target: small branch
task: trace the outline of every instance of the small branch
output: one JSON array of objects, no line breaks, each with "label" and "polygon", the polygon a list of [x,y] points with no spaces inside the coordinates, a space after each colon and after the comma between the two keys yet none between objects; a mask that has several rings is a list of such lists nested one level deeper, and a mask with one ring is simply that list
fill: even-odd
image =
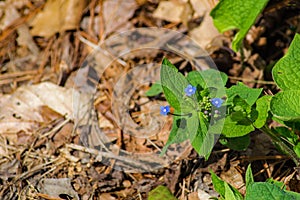
[{"label": "small branch", "polygon": [[234,80],[238,80],[246,82],[250,82],[255,83],[269,85],[276,85],[275,82],[271,81],[265,81],[259,80],[247,79],[239,77],[228,76],[228,78]]}]

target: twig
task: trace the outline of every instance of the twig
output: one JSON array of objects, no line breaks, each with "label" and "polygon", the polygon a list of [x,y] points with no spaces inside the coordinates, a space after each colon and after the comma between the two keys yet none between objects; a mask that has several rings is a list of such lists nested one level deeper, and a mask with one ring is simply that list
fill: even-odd
[{"label": "twig", "polygon": [[278,160],[289,159],[289,156],[281,155],[276,155],[272,156],[241,156],[241,159],[246,161],[250,161],[265,160]]},{"label": "twig", "polygon": [[66,119],[57,125],[48,132],[43,135],[42,135],[38,138],[40,139],[44,138],[52,134],[57,132],[58,131],[64,126],[68,123],[69,123],[71,119],[69,118]]},{"label": "twig", "polygon": [[8,73],[0,75],[0,80],[8,79],[13,78],[14,78],[27,75],[33,75],[37,74],[37,71],[35,70],[32,70],[28,71],[21,71],[10,73]]},{"label": "twig", "polygon": [[233,80],[238,80],[246,82],[249,82],[261,84],[272,85],[276,85],[275,82],[271,81],[265,81],[259,80],[247,79],[239,77],[228,76],[228,78],[232,79]]},{"label": "twig", "polygon": [[[20,77],[13,79],[8,79],[0,81],[0,85],[3,85],[8,84],[12,82],[19,82],[31,80],[33,77],[32,75],[28,75],[26,76]],[[1,80],[1,76],[0,78]]]},{"label": "twig", "polygon": [[[83,37],[79,34],[78,33],[78,37],[80,41],[87,45],[95,50],[97,50],[103,53],[105,54],[103,55],[109,56],[113,61],[114,56],[111,53],[104,49],[99,46],[101,45],[97,45],[91,42]],[[127,65],[126,62],[119,58],[116,58],[117,62],[122,65],[125,66]]]},{"label": "twig", "polygon": [[90,148],[81,146],[79,145],[74,144],[70,143],[72,144],[66,144],[66,147],[77,150],[81,151],[95,155],[104,157],[112,159],[115,159],[120,161],[131,165],[136,167],[140,169],[149,170],[149,168],[142,163],[138,161],[128,157],[123,156],[119,156],[114,154],[111,152],[102,152],[95,149]]}]

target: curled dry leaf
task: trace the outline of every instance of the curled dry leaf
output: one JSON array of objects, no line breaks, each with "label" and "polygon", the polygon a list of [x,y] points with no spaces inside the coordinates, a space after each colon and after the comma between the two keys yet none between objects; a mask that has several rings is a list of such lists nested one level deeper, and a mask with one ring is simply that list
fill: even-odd
[{"label": "curled dry leaf", "polygon": [[49,37],[58,32],[62,32],[66,30],[74,29],[78,27],[80,22],[82,13],[87,1],[77,0],[50,0],[46,2],[43,10],[36,15],[30,24],[32,27],[31,34],[35,36]]},{"label": "curled dry leaf", "polygon": [[74,97],[78,92],[72,89],[66,89],[49,82],[46,82],[35,85],[19,87],[14,94],[10,95],[6,95],[0,96],[0,101],[3,105],[0,109],[0,134],[5,134],[15,142],[16,133],[21,131],[27,133],[31,132],[37,128],[42,124],[53,120],[56,118],[65,116],[69,118],[73,119],[74,101]]}]

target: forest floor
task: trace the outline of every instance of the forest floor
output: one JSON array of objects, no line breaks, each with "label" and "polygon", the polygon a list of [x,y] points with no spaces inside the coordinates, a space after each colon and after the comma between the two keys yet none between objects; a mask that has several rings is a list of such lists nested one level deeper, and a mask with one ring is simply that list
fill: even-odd
[{"label": "forest floor", "polygon": [[[168,30],[177,31],[178,35],[185,35],[197,42],[204,51],[201,56],[206,57],[221,71],[228,75],[228,87],[240,81],[252,88],[263,88],[264,93],[275,94],[279,91],[272,79],[271,70],[274,65],[285,53],[295,33],[300,31],[300,5],[298,1],[280,0],[270,1],[246,36],[241,54],[233,52],[230,47],[235,31],[228,31],[221,35],[214,27],[209,13],[218,1],[184,0],[163,1],[153,0],[128,0],[124,1],[112,0],[97,1],[65,0],[48,1],[42,0],[6,0],[0,2],[0,181],[0,196],[2,200],[23,199],[86,199],[147,199],[148,193],[160,184],[166,186],[177,199],[195,200],[218,196],[212,185],[210,170],[235,187],[244,195],[245,185],[244,177],[247,166],[251,163],[255,181],[263,181],[270,178],[284,182],[289,190],[300,192],[300,179],[293,162],[289,157],[278,152],[268,137],[258,130],[251,133],[251,143],[245,151],[234,151],[217,142],[208,160],[201,157],[186,143],[174,147],[166,160],[156,154],[167,141],[172,122],[171,117],[156,116],[159,111],[154,105],[163,105],[165,101],[164,97],[147,97],[145,93],[155,81],[159,80],[157,69],[163,58],[168,57],[182,72],[196,68],[189,61],[190,55],[182,55],[180,49],[185,48],[186,44],[179,44],[173,52],[162,49],[162,42],[168,41]],[[151,125],[149,112],[156,117],[156,124]],[[150,49],[142,44],[149,44],[157,49]]]}]

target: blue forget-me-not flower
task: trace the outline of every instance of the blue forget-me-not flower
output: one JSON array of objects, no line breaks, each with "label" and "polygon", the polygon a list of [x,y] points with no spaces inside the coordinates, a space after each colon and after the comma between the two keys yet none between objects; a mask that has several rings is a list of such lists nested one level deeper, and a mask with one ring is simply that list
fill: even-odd
[{"label": "blue forget-me-not flower", "polygon": [[162,115],[166,115],[164,116],[168,115],[169,112],[170,114],[170,106],[160,106],[160,114]]},{"label": "blue forget-me-not flower", "polygon": [[189,84],[185,89],[185,93],[187,96],[191,96],[191,95],[195,94],[196,90],[196,87],[193,86]]},{"label": "blue forget-me-not flower", "polygon": [[215,98],[211,99],[212,106],[213,105],[218,108],[220,108],[222,104],[224,101],[223,99],[219,98]]}]

